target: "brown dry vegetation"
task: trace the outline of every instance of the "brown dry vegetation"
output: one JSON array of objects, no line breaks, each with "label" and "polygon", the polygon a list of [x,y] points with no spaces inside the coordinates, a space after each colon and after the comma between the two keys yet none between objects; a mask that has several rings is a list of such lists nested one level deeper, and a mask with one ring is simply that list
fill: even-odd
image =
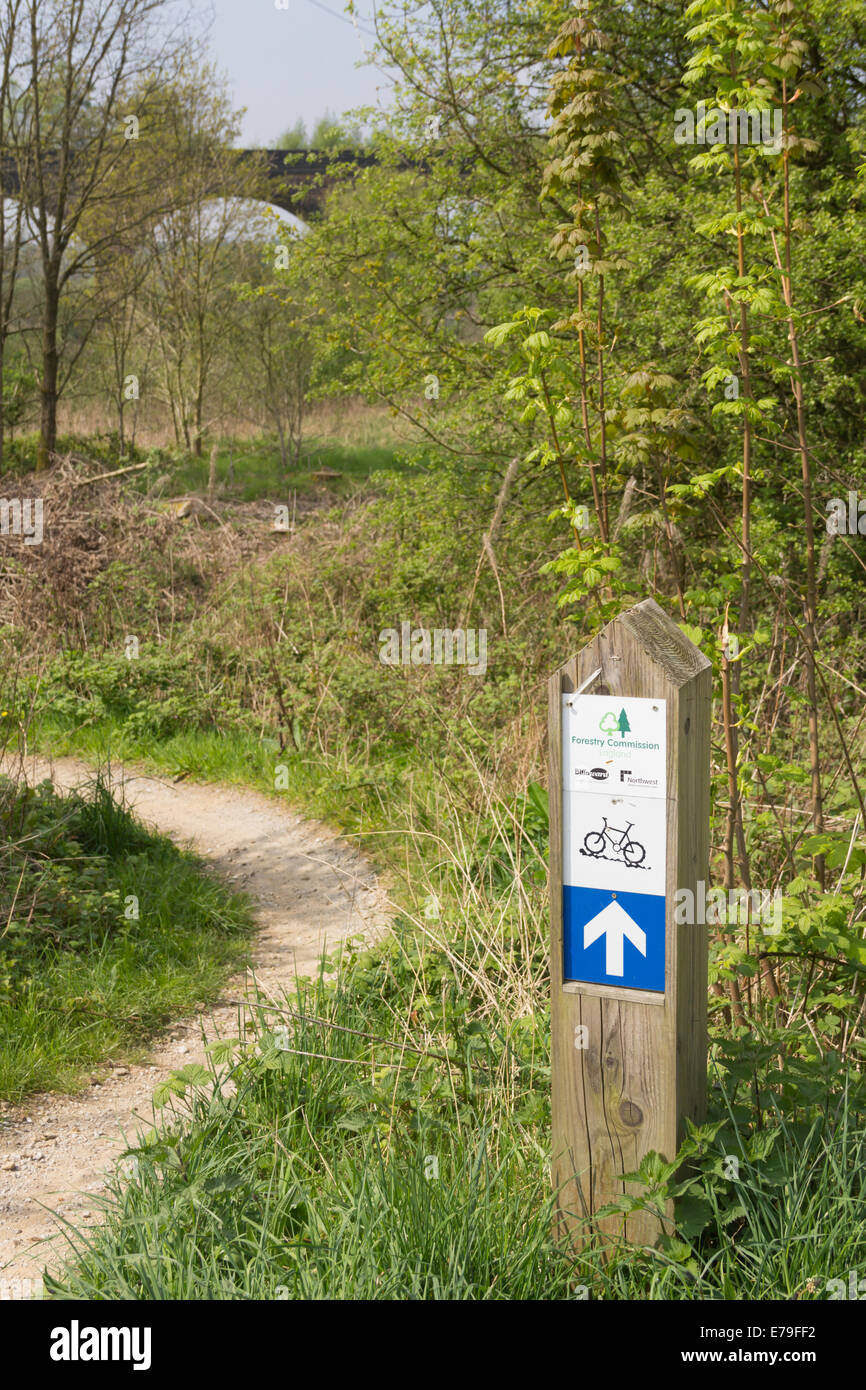
[{"label": "brown dry vegetation", "polygon": [[[306,440],[325,438],[336,444],[361,446],[396,444],[414,438],[404,420],[386,406],[366,403],[359,397],[347,396],[310,402],[306,409],[303,434]],[[61,402],[58,412],[59,433],[83,437],[107,434],[116,428],[116,416],[107,406],[73,399]],[[173,434],[170,410],[158,402],[149,402],[145,410],[143,402],[135,421],[134,443],[143,448],[162,448]],[[219,433],[228,439],[253,440],[272,427],[267,420],[254,420],[229,412],[221,421]]]},{"label": "brown dry vegetation", "polygon": [[[360,766],[379,739],[408,752],[420,740],[431,752],[450,749],[463,761],[468,750],[493,760],[511,785],[541,775],[543,744],[541,685],[553,657],[553,637],[558,625],[537,572],[544,558],[516,523],[493,575],[487,560],[475,570],[485,516],[469,508],[442,522],[416,513],[408,519],[405,551],[395,549],[392,515],[377,508],[377,494],[366,484],[339,502],[324,484],[295,498],[297,527],[285,534],[273,531],[275,499],[244,502],[217,496],[211,507],[196,498],[193,513],[181,519],[169,474],[157,479],[146,494],[133,489],[134,474],[86,483],[80,462],[65,459],[48,472],[16,481],[20,494],[44,499],[44,543],[26,548],[17,537],[0,537],[0,643],[6,647],[6,664],[33,673],[64,652],[122,659],[128,635],[138,636],[142,651],[163,662],[152,699],[171,698],[177,687],[203,699],[202,728],[230,710],[246,727],[278,737],[282,746],[343,752]],[[472,625],[489,630],[489,673],[484,681],[457,667],[413,666],[389,669],[381,665],[379,631],[408,619],[413,625],[449,627],[469,603]],[[507,631],[502,630],[502,602],[507,604]]]}]

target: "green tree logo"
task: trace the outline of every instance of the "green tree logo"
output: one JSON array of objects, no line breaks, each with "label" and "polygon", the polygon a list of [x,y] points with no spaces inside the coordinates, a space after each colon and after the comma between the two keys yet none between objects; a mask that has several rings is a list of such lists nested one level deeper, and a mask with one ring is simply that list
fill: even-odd
[{"label": "green tree logo", "polygon": [[612,734],[618,731],[623,739],[625,735],[625,733],[632,731],[624,707],[618,716],[612,711],[607,712],[601,719],[599,727],[601,731],[608,734]]}]

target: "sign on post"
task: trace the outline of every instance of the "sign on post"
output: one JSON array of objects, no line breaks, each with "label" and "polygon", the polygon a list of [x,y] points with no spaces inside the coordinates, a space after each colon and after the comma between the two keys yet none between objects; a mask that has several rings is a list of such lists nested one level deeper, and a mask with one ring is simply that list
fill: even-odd
[{"label": "sign on post", "polygon": [[[707,946],[705,927],[675,924],[676,893],[706,879],[709,827],[710,663],[651,598],[619,616],[550,679],[550,760],[553,1175],[559,1219],[577,1240],[590,1231],[586,1218],[627,1189],[620,1175],[635,1169],[650,1149],[672,1158],[684,1135],[686,1117],[699,1122],[704,1110],[706,1081]],[[602,1231],[649,1244],[659,1235],[659,1222],[644,1212],[594,1223]]]}]

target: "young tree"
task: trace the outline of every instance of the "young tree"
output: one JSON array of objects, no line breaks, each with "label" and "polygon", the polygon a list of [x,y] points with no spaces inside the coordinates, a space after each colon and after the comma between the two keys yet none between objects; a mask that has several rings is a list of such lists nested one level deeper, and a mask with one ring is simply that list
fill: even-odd
[{"label": "young tree", "polygon": [[[154,184],[143,201],[139,166],[128,151],[160,104],[162,90],[192,40],[172,23],[174,0],[68,0],[60,7],[51,0],[23,0],[12,52],[28,79],[25,94],[10,110],[6,138],[23,199],[35,229],[41,261],[40,433],[39,464],[45,467],[56,444],[58,400],[62,389],[60,358],[60,320],[62,295],[124,234],[128,235],[163,204],[164,189]],[[131,86],[136,88],[136,110],[127,106]],[[87,335],[78,333],[78,352]]]},{"label": "young tree", "polygon": [[199,457],[206,428],[206,396],[218,366],[228,369],[228,346],[238,309],[234,284],[239,267],[241,243],[250,236],[263,245],[270,237],[255,197],[261,193],[261,171],[253,162],[239,160],[231,146],[238,132],[237,116],[212,68],[203,68],[186,76],[173,90],[174,99],[161,127],[161,138],[169,158],[171,211],[150,224],[150,270],[138,296],[145,333],[149,341],[162,394],[171,411],[176,440]]},{"label": "young tree", "polygon": [[309,137],[304,120],[300,117],[275,140],[275,148],[286,150],[302,150],[308,148],[309,142]]},{"label": "young tree", "polygon": [[323,115],[317,119],[310,134],[303,119],[299,118],[275,141],[275,148],[287,150],[322,150],[339,152],[362,147],[366,144],[365,136],[359,123],[338,118],[327,109]]},{"label": "young tree", "polygon": [[289,254],[286,266],[263,283],[244,286],[241,319],[244,379],[241,384],[240,397],[275,428],[278,437],[282,467],[286,471],[300,464],[305,415],[317,352],[317,326],[324,315],[293,259],[296,238],[284,234],[281,245],[275,248],[278,255],[283,249]]}]

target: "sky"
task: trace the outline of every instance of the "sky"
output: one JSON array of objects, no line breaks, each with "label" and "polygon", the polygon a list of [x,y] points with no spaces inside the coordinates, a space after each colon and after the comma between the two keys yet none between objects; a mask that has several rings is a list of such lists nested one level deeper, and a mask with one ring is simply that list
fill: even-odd
[{"label": "sky", "polygon": [[[247,107],[240,143],[247,148],[268,146],[301,116],[309,129],[327,109],[337,115],[357,105],[387,104],[389,85],[381,72],[370,66],[357,66],[372,38],[358,31],[343,11],[344,0],[195,0],[195,8],[210,21],[210,50],[218,66],[228,74],[235,105]],[[370,30],[373,0],[358,0],[358,24]]]}]

